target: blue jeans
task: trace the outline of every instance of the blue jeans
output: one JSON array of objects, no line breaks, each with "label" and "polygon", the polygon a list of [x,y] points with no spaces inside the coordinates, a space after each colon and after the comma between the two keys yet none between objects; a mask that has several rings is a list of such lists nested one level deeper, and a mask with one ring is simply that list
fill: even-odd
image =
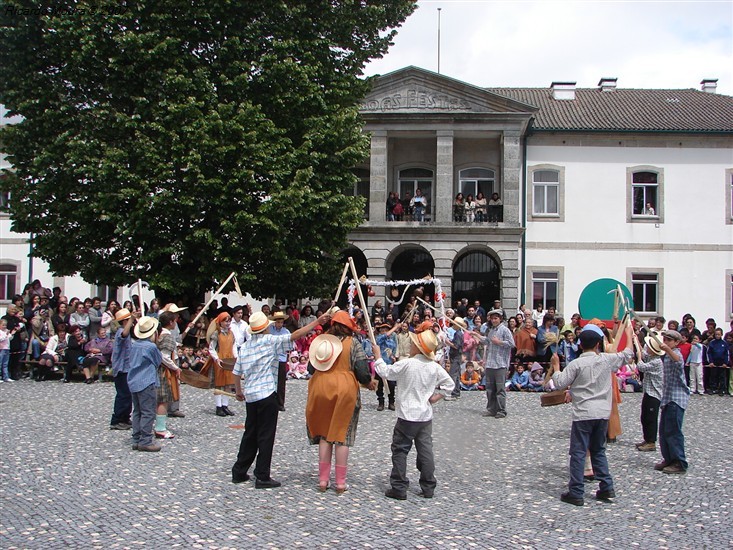
[{"label": "blue jeans", "polygon": [[671,402],[661,408],[661,414],[659,426],[659,438],[660,450],[663,458],[666,463],[671,464],[677,461],[685,470],[689,467],[685,457],[684,444],[684,436],[682,432],[682,427],[685,410],[680,407],[675,402]]},{"label": "blue jeans", "polygon": [[134,443],[147,446],[151,445],[154,440],[153,428],[156,417],[157,401],[157,387],[153,384],[139,392],[132,392],[133,411],[132,416],[132,438]]},{"label": "blue jeans", "polygon": [[574,498],[584,498],[584,468],[586,453],[590,451],[591,461],[595,477],[600,483],[600,491],[613,491],[613,481],[610,474],[606,454],[606,437],[608,426],[608,419],[596,419],[594,420],[574,421],[572,425],[569,450],[570,460],[569,464],[570,478],[568,489],[569,495]]},{"label": "blue jeans", "polygon": [[425,208],[421,206],[416,205],[414,209],[414,221],[416,221],[420,222],[424,221]]},{"label": "blue jeans", "polygon": [[9,378],[9,373],[8,369],[10,354],[10,349],[2,349],[0,352],[0,376],[3,381],[7,381]]},{"label": "blue jeans", "polygon": [[41,352],[41,342],[36,338],[34,338],[31,343],[32,349],[32,356],[33,360],[37,360],[40,358]]}]

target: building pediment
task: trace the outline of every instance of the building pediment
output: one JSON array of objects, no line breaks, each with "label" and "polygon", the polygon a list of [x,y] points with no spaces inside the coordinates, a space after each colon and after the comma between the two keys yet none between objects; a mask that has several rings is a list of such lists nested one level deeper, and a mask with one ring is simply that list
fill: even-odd
[{"label": "building pediment", "polygon": [[415,67],[409,67],[382,76],[376,77],[372,88],[365,98],[360,107],[361,114],[427,114],[488,113],[507,114],[530,114],[536,111],[536,107],[490,92],[478,87],[429,71]]}]

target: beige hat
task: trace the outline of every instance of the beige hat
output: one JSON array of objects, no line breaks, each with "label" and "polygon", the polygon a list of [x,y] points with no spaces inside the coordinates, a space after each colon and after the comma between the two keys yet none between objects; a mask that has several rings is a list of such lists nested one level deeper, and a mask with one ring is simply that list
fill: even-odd
[{"label": "beige hat", "polygon": [[438,348],[438,342],[436,334],[431,329],[417,333],[410,332],[409,335],[411,340],[420,351],[424,355],[431,360],[435,359],[434,351]]},{"label": "beige hat", "polygon": [[286,320],[290,317],[283,312],[277,311],[279,312],[274,313],[270,318],[270,320],[274,322],[279,321],[284,321]]},{"label": "beige hat", "polygon": [[118,321],[123,321],[129,319],[131,315],[131,312],[126,308],[122,308],[115,313],[115,320]]},{"label": "beige hat", "polygon": [[268,328],[271,322],[263,312],[259,311],[252,314],[249,319],[249,330],[251,334],[258,334],[262,332]]},{"label": "beige hat", "polygon": [[140,318],[134,329],[134,334],[140,339],[147,339],[154,335],[158,328],[159,323],[157,319],[145,316]]},{"label": "beige hat", "polygon": [[338,357],[341,353],[343,348],[341,340],[336,336],[329,334],[321,334],[312,341],[309,351],[310,357],[310,361],[314,368],[319,371],[327,371],[331,368]]},{"label": "beige hat", "polygon": [[168,303],[163,307],[163,311],[165,311],[173,313],[177,313],[179,312],[187,309],[187,307],[179,307],[174,303]]},{"label": "beige hat", "polygon": [[455,317],[457,318],[453,319],[454,323],[458,325],[463,329],[467,329],[467,324],[465,320],[461,317]]},{"label": "beige hat", "polygon": [[661,348],[661,340],[658,332],[654,331],[649,331],[649,334],[644,338],[644,342],[647,348],[654,354],[660,356],[664,355],[665,353]]}]

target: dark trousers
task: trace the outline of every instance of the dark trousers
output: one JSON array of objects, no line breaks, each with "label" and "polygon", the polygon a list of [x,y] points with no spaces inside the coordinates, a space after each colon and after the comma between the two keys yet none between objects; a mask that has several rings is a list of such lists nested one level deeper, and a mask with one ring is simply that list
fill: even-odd
[{"label": "dark trousers", "polygon": [[[378,376],[377,378],[378,382],[378,386],[376,392],[379,404],[384,404],[385,400],[384,391],[385,387],[383,378]],[[388,381],[388,386],[389,390],[388,401],[389,404],[395,404],[395,399],[396,381]]]},{"label": "dark trousers", "polygon": [[278,367],[277,393],[278,405],[283,408],[285,404],[285,395],[286,383],[288,368],[287,362],[279,362]]},{"label": "dark trousers", "polygon": [[134,443],[147,446],[152,445],[154,440],[153,429],[156,417],[157,397],[157,388],[152,384],[140,392],[131,393],[134,407],[132,417],[132,438]]},{"label": "dark trousers", "polygon": [[455,386],[451,394],[452,397],[460,397],[460,386],[461,364],[461,354],[457,354],[459,355],[450,358],[450,369],[449,374],[451,378],[454,382]]},{"label": "dark trousers", "polygon": [[119,372],[114,378],[116,393],[113,409],[113,413],[110,424],[115,425],[121,423],[130,423],[130,419],[132,410],[132,396],[127,383],[127,373]]},{"label": "dark trousers", "polygon": [[266,398],[258,401],[246,403],[247,416],[245,422],[245,430],[241,441],[236,463],[232,468],[232,475],[236,478],[243,478],[256,458],[254,474],[257,479],[264,480],[269,480],[279,409],[278,396],[276,392]]},{"label": "dark trousers", "polygon": [[434,475],[435,468],[432,441],[432,420],[423,422],[412,422],[399,418],[394,428],[392,445],[391,446],[393,466],[390,477],[391,487],[400,494],[405,494],[409,485],[406,471],[407,461],[407,456],[411,449],[414,442],[417,453],[416,465],[420,473],[419,483],[424,494],[433,495],[437,482]]},{"label": "dark trousers", "polygon": [[660,450],[663,458],[666,463],[671,464],[677,461],[685,470],[689,467],[685,457],[684,444],[684,436],[682,432],[682,427],[685,410],[680,407],[674,402],[671,402],[661,408],[661,414],[659,430],[659,436]]},{"label": "dark trousers", "polygon": [[606,453],[606,436],[608,428],[608,419],[603,419],[575,421],[572,424],[569,452],[570,456],[569,468],[570,474],[569,495],[574,498],[584,498],[584,468],[586,453],[590,450],[591,462],[595,477],[600,483],[599,487],[601,491],[609,491],[613,489],[613,482],[609,469]]},{"label": "dark trousers", "polygon": [[714,389],[711,384],[713,382],[712,378],[712,372],[713,368],[709,366],[703,366],[703,385],[706,393],[713,393]]},{"label": "dark trousers", "polygon": [[498,369],[488,368],[484,372],[486,396],[487,396],[487,411],[492,415],[501,414],[506,415],[506,390],[507,368],[502,368]]},{"label": "dark trousers", "polygon": [[653,443],[657,442],[658,421],[660,401],[656,398],[644,393],[642,398],[641,409],[641,418],[640,416],[644,441]]},{"label": "dark trousers", "polygon": [[723,394],[728,393],[727,370],[725,367],[719,367],[715,366],[711,367],[710,380],[710,387],[714,393],[716,392],[722,395]]}]

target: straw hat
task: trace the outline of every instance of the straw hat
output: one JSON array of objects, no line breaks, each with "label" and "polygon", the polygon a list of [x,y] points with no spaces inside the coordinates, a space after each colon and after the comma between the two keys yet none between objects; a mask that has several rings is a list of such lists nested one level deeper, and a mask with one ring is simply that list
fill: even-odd
[{"label": "straw hat", "polygon": [[467,324],[465,320],[461,317],[455,317],[457,318],[453,319],[454,323],[459,326],[464,330],[468,329],[467,328]]},{"label": "straw hat", "polygon": [[644,338],[644,342],[647,348],[654,354],[658,356],[664,355],[665,353],[661,348],[661,339],[659,333],[656,331],[649,331],[648,335]]},{"label": "straw hat", "polygon": [[409,337],[421,353],[431,360],[435,359],[434,351],[437,349],[438,345],[437,335],[431,330],[428,330],[418,333],[409,332]]},{"label": "straw hat", "polygon": [[279,312],[274,313],[270,318],[270,320],[274,322],[279,321],[284,321],[286,320],[290,317],[283,312],[277,311]]},{"label": "straw hat", "polygon": [[250,316],[249,323],[249,330],[251,334],[257,334],[261,333],[267,329],[271,323],[271,322],[263,312],[259,311],[254,313]]},{"label": "straw hat", "polygon": [[159,323],[157,319],[145,316],[140,318],[134,329],[134,334],[140,339],[147,339],[151,337],[157,331]]},{"label": "straw hat", "polygon": [[331,368],[343,349],[341,340],[336,336],[329,334],[323,334],[318,336],[312,341],[309,352],[310,354],[310,361],[314,368],[319,371],[327,371]]},{"label": "straw hat", "polygon": [[163,311],[165,311],[173,313],[177,313],[179,312],[187,309],[187,307],[179,307],[174,303],[168,303],[163,307]]},{"label": "straw hat", "polygon": [[118,321],[123,321],[129,319],[131,315],[131,312],[126,308],[122,308],[115,313],[115,320]]}]

